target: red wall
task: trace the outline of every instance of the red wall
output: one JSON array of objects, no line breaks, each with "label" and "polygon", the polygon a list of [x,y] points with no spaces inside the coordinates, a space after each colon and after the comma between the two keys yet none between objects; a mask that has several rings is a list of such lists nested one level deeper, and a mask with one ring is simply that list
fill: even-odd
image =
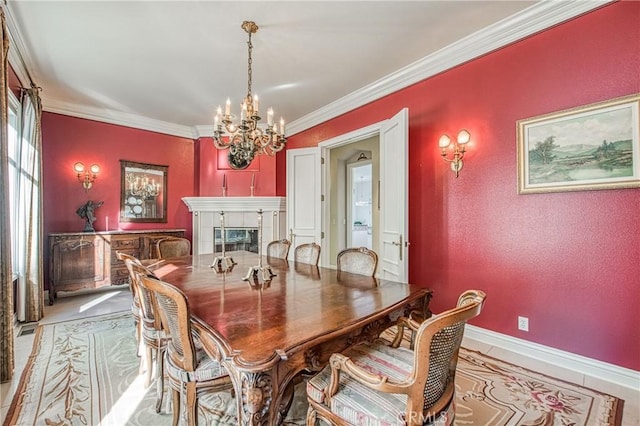
[{"label": "red wall", "polygon": [[[640,371],[640,319],[635,304],[640,298],[640,189],[609,190],[527,195],[517,195],[516,120],[640,92],[640,2],[615,3],[419,83],[290,138],[288,148],[306,147],[390,117],[404,107],[409,107],[409,202],[410,280],[434,289],[433,309],[437,312],[452,306],[463,289],[480,288],[488,293],[485,311],[472,323],[490,330]],[[461,176],[457,179],[440,157],[437,142],[442,133],[456,134],[461,127],[470,130],[472,137]],[[286,158],[279,156],[277,194],[285,195]],[[529,317],[530,332],[517,331],[518,315]]]},{"label": "red wall", "polygon": [[[235,170],[230,168],[227,160],[228,150],[218,150],[214,147],[212,139],[208,137],[199,139],[196,143],[197,181],[197,191],[200,196],[222,196],[222,188],[223,176],[226,176],[227,196],[250,196],[250,190],[251,182],[255,174],[254,196],[276,196],[276,157],[263,156],[257,156],[245,170]],[[284,156],[283,152],[278,156]]]},{"label": "red wall", "polygon": [[[184,138],[45,112],[42,119],[43,149],[44,213],[44,235],[54,232],[82,232],[85,222],[76,213],[76,209],[88,200],[105,201],[97,211],[97,219],[94,226],[97,231],[104,231],[108,220],[109,230],[164,229],[185,228],[190,239],[192,232],[192,217],[181,198],[187,196],[220,196],[223,177],[226,173],[228,196],[249,196],[252,177],[255,173],[254,196],[275,196],[275,159],[270,157],[258,157],[245,171],[231,170],[226,160],[227,151],[217,151],[208,137],[195,141]],[[119,223],[120,183],[120,159],[169,166],[167,223]],[[77,180],[72,164],[82,161],[86,167],[94,163],[100,164],[101,171],[88,195]],[[45,266],[48,261],[48,254],[45,248]]]},{"label": "red wall", "polygon": [[[105,231],[108,217],[109,230],[120,229],[124,230],[184,228],[191,235],[191,215],[181,198],[194,195],[194,140],[45,112],[42,118],[44,210],[44,234],[59,232],[83,232],[85,221],[76,214],[76,210],[89,199],[105,203],[95,211],[97,218],[94,226],[97,231]],[[168,188],[167,223],[141,223],[119,222],[120,186],[121,172],[120,159],[168,166]],[[73,169],[73,163],[82,161],[87,167],[95,162],[102,168],[90,192],[85,193]],[[48,254],[45,247],[44,265],[48,265]],[[45,283],[48,283],[48,268],[45,267]]]}]

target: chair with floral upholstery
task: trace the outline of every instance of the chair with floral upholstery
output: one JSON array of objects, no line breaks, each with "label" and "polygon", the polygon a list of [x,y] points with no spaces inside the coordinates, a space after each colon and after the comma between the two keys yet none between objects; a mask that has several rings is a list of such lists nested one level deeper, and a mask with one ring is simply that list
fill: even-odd
[{"label": "chair with floral upholstery", "polygon": [[357,248],[347,248],[338,253],[337,258],[337,268],[338,272],[346,272],[370,276],[374,276],[377,267],[378,257],[375,251],[367,249],[366,247],[361,247]]},{"label": "chair with floral upholstery", "polygon": [[[426,424],[451,425],[454,419],[455,377],[459,350],[466,322],[480,314],[485,298],[485,293],[478,290],[469,290],[459,297],[458,306],[419,323],[409,318],[401,318],[398,323],[398,336],[391,346],[380,340],[370,344],[366,343],[357,345],[341,353],[332,353],[328,366],[307,382],[307,394],[309,405],[307,416],[307,425],[315,425],[318,418],[334,425],[370,424],[401,425],[421,425]],[[398,346],[405,327],[415,331],[415,350]]]},{"label": "chair with floral upholstery", "polygon": [[180,418],[180,413],[186,411],[187,425],[198,425],[197,409],[199,397],[206,393],[213,393],[232,388],[232,382],[225,368],[216,360],[210,357],[196,342],[191,326],[191,314],[187,299],[183,292],[172,285],[154,278],[145,276],[141,279],[142,286],[154,293],[163,327],[168,331],[171,338],[168,342],[165,359],[168,382],[172,391],[173,409],[173,425],[177,425]]},{"label": "chair with floral upholstery", "polygon": [[294,251],[294,261],[314,265],[318,264],[321,248],[319,244],[313,243],[309,243],[307,244],[302,244],[296,247]]}]

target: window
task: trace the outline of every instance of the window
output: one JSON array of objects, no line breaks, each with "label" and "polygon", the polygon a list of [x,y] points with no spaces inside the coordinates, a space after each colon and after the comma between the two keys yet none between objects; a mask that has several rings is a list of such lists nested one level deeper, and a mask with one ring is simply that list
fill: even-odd
[{"label": "window", "polygon": [[19,160],[19,152],[20,152],[18,140],[19,118],[20,104],[17,98],[9,91],[8,136],[9,178],[10,214],[11,236],[12,262],[12,281],[18,277],[18,268],[19,263],[18,258],[20,240],[18,231],[18,185],[20,173]]},{"label": "window", "polygon": [[10,212],[12,255],[12,274],[22,280],[26,277],[28,264],[28,244],[42,244],[39,236],[33,232],[37,230],[33,226],[35,215],[41,214],[40,197],[40,155],[32,141],[35,130],[35,111],[33,107],[28,108],[24,111],[20,101],[10,92],[9,96],[8,151],[9,160]]}]

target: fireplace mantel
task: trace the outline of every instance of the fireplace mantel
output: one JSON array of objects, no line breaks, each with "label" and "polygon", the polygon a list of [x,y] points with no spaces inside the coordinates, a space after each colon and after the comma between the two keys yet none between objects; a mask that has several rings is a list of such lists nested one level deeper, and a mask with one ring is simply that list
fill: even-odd
[{"label": "fireplace mantel", "polygon": [[182,199],[192,213],[193,235],[192,249],[194,255],[214,253],[214,234],[215,228],[220,226],[220,212],[224,212],[226,227],[251,228],[257,228],[257,210],[263,210],[263,251],[270,241],[286,238],[286,197],[183,197]]},{"label": "fireplace mantel", "polygon": [[209,211],[218,212],[222,211],[227,212],[240,212],[256,211],[261,208],[264,211],[285,211],[286,207],[286,197],[183,197],[182,200],[187,206],[190,212],[205,211]]}]

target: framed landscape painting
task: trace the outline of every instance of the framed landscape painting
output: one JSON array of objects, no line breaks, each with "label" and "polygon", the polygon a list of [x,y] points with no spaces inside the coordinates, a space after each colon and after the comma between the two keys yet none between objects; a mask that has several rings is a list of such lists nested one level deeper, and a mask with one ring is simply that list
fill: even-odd
[{"label": "framed landscape painting", "polygon": [[518,183],[518,194],[640,187],[640,140],[639,136],[640,120],[639,113],[640,95],[639,94],[517,121]]}]

